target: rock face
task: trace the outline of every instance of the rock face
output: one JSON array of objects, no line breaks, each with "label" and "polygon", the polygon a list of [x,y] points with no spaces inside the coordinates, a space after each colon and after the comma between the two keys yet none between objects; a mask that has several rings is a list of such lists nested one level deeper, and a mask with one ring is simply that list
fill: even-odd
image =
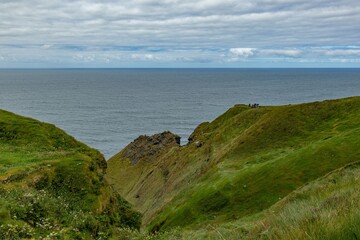
[{"label": "rock face", "polygon": [[180,146],[180,137],[166,130],[165,132],[149,136],[144,135],[140,136],[123,149],[121,153],[122,156],[129,159],[133,165],[137,164],[141,159],[146,159],[146,161],[152,160],[158,156],[164,149],[168,149],[170,147],[176,146]]}]

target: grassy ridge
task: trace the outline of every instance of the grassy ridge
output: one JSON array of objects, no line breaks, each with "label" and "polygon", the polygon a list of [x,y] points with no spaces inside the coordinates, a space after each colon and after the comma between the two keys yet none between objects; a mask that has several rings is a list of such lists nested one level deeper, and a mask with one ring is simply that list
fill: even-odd
[{"label": "grassy ridge", "polygon": [[[254,109],[243,105],[237,105],[212,122],[201,124],[193,133],[191,143],[185,147],[174,147],[166,150],[157,160],[150,163],[143,162],[133,165],[119,153],[108,161],[109,167],[108,177],[120,192],[144,214],[144,222],[153,231],[168,229],[173,227],[208,223],[215,224],[231,221],[255,214],[269,207],[300,186],[349,163],[360,160],[360,150],[356,147],[360,145],[360,97],[354,97],[345,99],[276,107],[263,107]],[[128,183],[120,180],[137,179]],[[201,141],[201,147],[196,145]]]},{"label": "grassy ridge", "polygon": [[116,193],[114,193],[104,179],[107,165],[101,153],[84,145],[53,125],[44,123],[0,110],[0,235],[0,239],[37,238],[44,237],[53,238],[57,237],[66,238],[103,238],[111,236],[114,228],[126,226],[139,227],[140,215],[132,210],[129,204]]}]

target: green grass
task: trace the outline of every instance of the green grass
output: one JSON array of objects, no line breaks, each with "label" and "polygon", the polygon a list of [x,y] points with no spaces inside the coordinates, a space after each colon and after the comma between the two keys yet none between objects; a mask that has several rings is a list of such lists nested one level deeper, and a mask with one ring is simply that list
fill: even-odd
[{"label": "green grass", "polygon": [[317,239],[337,239],[341,240],[350,239],[358,239],[360,235],[360,192],[358,188],[360,181],[360,163],[355,163],[339,169],[325,176],[315,180],[294,191],[271,207],[258,214],[238,220],[218,225],[214,225],[208,224],[197,230],[177,228],[161,234],[157,236],[157,239],[167,239],[171,240],[180,239],[245,239]]},{"label": "green grass", "polygon": [[[193,139],[204,143],[199,149],[193,143],[184,147],[167,149],[154,163],[141,162],[133,166],[119,153],[108,161],[109,167],[107,178],[115,185],[116,189],[140,211],[144,214],[144,224],[150,231],[167,230],[177,226],[195,228],[232,221],[253,215],[267,209],[299,187],[349,163],[360,160],[360,97],[294,105],[253,109],[243,105],[237,105],[212,122],[201,124],[194,132]],[[165,170],[168,173],[166,177],[162,174]],[[132,179],[128,183],[124,179]]]},{"label": "green grass", "polygon": [[[109,160],[109,169],[101,153],[84,145],[54,126],[0,110],[0,239],[43,238],[54,239],[356,239],[360,237],[360,193],[359,188],[360,174],[360,96],[345,99],[294,105],[253,109],[243,105],[237,105],[210,123],[202,123],[192,134],[192,143],[182,147],[170,146],[163,150],[155,160],[142,159],[134,165],[120,153]],[[158,234],[136,231],[140,227],[141,215],[132,209],[132,205],[111,189],[113,188],[133,204],[143,215],[143,228]],[[197,141],[202,143],[201,147],[196,146]]]},{"label": "green grass", "polygon": [[0,239],[40,238],[91,239],[103,239],[111,237],[118,227],[126,227],[139,228],[141,215],[132,210],[131,206],[119,195],[113,191],[104,178],[107,165],[101,153],[84,145],[53,125],[44,123],[0,110]]}]

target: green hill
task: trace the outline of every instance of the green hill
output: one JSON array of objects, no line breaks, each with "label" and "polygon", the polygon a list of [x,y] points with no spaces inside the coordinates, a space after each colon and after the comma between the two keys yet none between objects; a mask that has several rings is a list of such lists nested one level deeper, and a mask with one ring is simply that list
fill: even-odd
[{"label": "green hill", "polygon": [[247,217],[241,219],[218,225],[206,225],[198,229],[184,229],[176,228],[170,231],[156,236],[156,239],[172,240],[177,239],[226,239],[230,240],[247,239],[271,239],[275,240],[282,239],[313,239],[330,240],[360,239],[360,193],[359,189],[360,179],[360,164],[357,162],[336,170],[305,185],[294,191],[268,209],[260,213]]},{"label": "green hill", "polygon": [[[110,239],[340,239],[360,239],[360,198],[358,189],[360,172],[360,97],[284,106],[268,106],[253,108],[238,104],[210,123],[202,123],[195,130],[186,146],[180,146],[180,137],[169,132],[165,132],[151,136],[140,136],[106,163],[101,153],[84,145],[54,126],[0,110],[0,239]],[[128,201],[143,215],[143,228],[153,232],[161,231],[156,236],[136,231],[140,226],[141,215],[132,209]]]},{"label": "green hill", "polygon": [[[138,139],[108,161],[109,168],[106,177],[114,185],[116,190],[130,202],[143,214],[144,226],[151,231],[167,230],[179,226],[194,229],[242,220],[261,213],[298,188],[336,169],[360,160],[360,97],[294,105],[253,108],[243,105],[236,105],[211,123],[202,123],[191,136],[189,144],[185,146],[178,146],[175,135],[167,134],[166,141],[155,136],[148,137],[141,141]],[[141,154],[135,154],[138,144],[141,144]]]},{"label": "green hill", "polygon": [[105,238],[111,236],[117,227],[129,227],[138,228],[140,223],[140,215],[131,209],[129,204],[110,188],[103,177],[106,172],[107,164],[102,155],[97,151],[86,146],[53,125],[48,124],[0,110],[0,239],[18,239],[27,238],[38,239],[42,238],[53,239],[57,238],[74,239],[78,238],[82,239]]}]

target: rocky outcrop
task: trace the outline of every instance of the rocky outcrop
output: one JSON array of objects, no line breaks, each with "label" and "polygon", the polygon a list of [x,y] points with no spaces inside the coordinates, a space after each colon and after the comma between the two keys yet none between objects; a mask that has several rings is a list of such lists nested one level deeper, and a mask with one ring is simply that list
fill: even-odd
[{"label": "rocky outcrop", "polygon": [[144,135],[140,136],[123,149],[121,153],[122,157],[129,159],[133,165],[137,164],[140,160],[144,159],[146,161],[150,161],[158,156],[166,149],[176,146],[180,146],[180,137],[166,130],[165,132],[149,136]]}]

